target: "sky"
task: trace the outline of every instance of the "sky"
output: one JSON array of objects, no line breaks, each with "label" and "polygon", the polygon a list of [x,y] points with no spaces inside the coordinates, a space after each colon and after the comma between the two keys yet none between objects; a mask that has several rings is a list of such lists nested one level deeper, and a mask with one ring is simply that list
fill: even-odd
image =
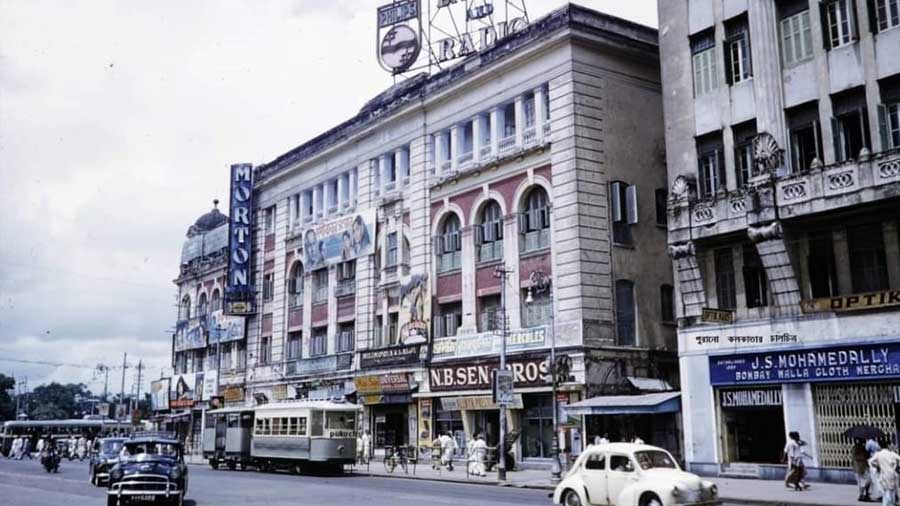
[{"label": "sky", "polygon": [[[377,65],[375,50],[375,9],[388,0],[304,0],[259,2],[254,0],[164,0],[151,2],[0,0],[0,281],[0,373],[27,379],[29,389],[52,381],[85,383],[96,393],[104,391],[103,375],[94,371],[97,363],[111,366],[109,391],[121,389],[123,354],[127,351],[126,392],[134,386],[137,361],[142,361],[145,380],[170,374],[171,331],[175,321],[175,279],[186,229],[219,198],[227,210],[228,166],[237,162],[265,163],[355,114],[366,101],[392,84],[392,78]],[[580,0],[581,5],[656,27],[656,0]],[[526,7],[532,20],[564,4],[563,0],[529,0]],[[29,364],[22,361],[50,362],[57,365]]]}]

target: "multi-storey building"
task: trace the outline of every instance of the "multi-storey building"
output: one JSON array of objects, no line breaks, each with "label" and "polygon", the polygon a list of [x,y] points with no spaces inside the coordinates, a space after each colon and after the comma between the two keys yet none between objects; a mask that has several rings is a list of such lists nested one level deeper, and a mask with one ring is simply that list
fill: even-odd
[{"label": "multi-storey building", "polygon": [[[665,258],[665,181],[662,119],[656,30],[569,4],[446,70],[405,80],[368,102],[355,117],[254,170],[256,315],[247,319],[247,403],[294,398],[348,398],[365,406],[361,429],[371,431],[376,446],[429,444],[438,431],[450,431],[463,442],[480,430],[493,446],[499,436],[499,410],[491,398],[490,379],[498,363],[501,327],[508,327],[509,362],[515,374],[517,394],[509,414],[510,428],[521,436],[514,449],[521,460],[548,458],[553,431],[551,390],[546,367],[551,344],[572,359],[571,373],[560,386],[562,404],[595,396],[677,387],[672,275]],[[598,416],[564,425],[574,428],[574,445],[590,434],[625,437],[635,433],[673,448],[679,439],[677,413],[662,418]]]},{"label": "multi-storey building", "polygon": [[223,305],[228,253],[228,218],[218,210],[218,201],[214,201],[214,208],[202,216],[188,229],[182,251],[179,276],[173,281],[177,286],[177,308],[176,329],[173,335],[172,362],[174,373],[170,381],[169,412],[163,424],[179,433],[181,437],[198,443],[204,411],[212,400],[222,394],[231,402],[243,402],[243,392],[245,361],[245,339],[244,318],[223,315]]},{"label": "multi-storey building", "polygon": [[782,451],[788,431],[798,431],[807,444],[813,478],[849,480],[852,442],[842,435],[851,425],[864,424],[880,428],[895,445],[900,401],[900,252],[898,238],[900,171],[900,37],[897,0],[809,0],[662,0],[658,1],[669,179],[669,246],[678,282],[679,346],[686,460],[693,471],[783,478]]}]

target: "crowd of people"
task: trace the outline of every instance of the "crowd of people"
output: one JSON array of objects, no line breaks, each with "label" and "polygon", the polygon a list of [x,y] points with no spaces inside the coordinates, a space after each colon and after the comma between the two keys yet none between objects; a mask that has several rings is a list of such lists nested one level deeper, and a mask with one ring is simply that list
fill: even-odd
[{"label": "crowd of people", "polygon": [[52,448],[60,453],[61,457],[81,460],[88,457],[93,441],[84,435],[52,438],[48,436],[20,436],[13,439],[7,458],[14,460],[33,459],[41,455],[44,451]]}]

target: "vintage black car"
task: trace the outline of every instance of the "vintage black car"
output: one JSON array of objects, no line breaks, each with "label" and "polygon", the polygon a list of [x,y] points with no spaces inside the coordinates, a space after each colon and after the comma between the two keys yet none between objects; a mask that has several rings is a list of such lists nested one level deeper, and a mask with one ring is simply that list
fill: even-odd
[{"label": "vintage black car", "polygon": [[91,453],[89,465],[90,480],[92,485],[99,486],[108,479],[110,470],[118,461],[119,453],[126,438],[102,438],[95,441],[95,448]]},{"label": "vintage black car", "polygon": [[119,462],[110,470],[107,501],[108,506],[122,505],[132,502],[162,502],[182,506],[188,486],[188,469],[184,461],[183,446],[177,439],[167,436],[138,435],[124,442],[119,457]]}]

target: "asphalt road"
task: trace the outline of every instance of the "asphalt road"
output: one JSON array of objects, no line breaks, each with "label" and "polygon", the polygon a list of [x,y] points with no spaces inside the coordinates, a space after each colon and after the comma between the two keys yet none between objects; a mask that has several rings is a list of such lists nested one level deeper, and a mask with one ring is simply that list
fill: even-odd
[{"label": "asphalt road", "polygon": [[[191,465],[190,480],[186,504],[190,506],[303,505],[423,506],[470,506],[489,504],[493,506],[551,506],[546,491],[481,485],[458,484],[406,479],[353,476],[296,476],[282,473],[270,474],[224,470],[214,471],[207,466]],[[0,458],[0,504],[12,506],[74,506],[105,505],[105,489],[91,486],[88,479],[86,462],[63,462],[59,474],[47,474],[37,461],[10,461]]]}]

